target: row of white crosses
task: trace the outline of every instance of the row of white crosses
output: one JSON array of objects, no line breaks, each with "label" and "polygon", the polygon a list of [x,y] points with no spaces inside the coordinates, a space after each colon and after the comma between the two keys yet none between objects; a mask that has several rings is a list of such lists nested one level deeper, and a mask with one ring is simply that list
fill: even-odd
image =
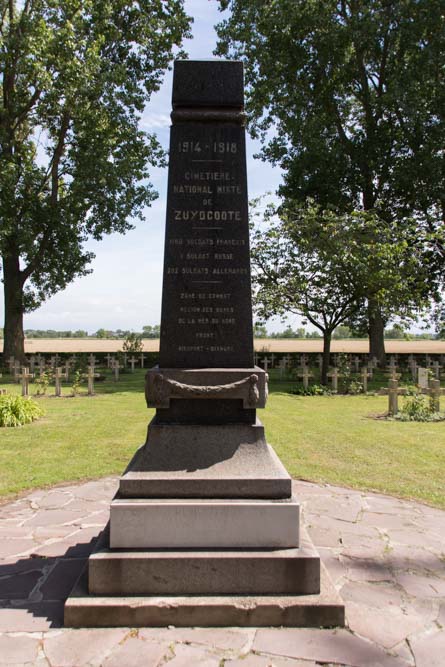
[{"label": "row of white crosses", "polygon": [[[29,370],[28,367],[22,367],[22,373],[18,374],[18,378],[21,382],[22,388],[22,396],[29,396],[29,385],[34,376]],[[62,367],[57,367],[54,371],[55,395],[59,398],[62,394],[62,380],[68,378]],[[89,366],[88,371],[86,375],[88,383],[88,395],[94,395],[94,378],[100,376],[95,371],[94,366]]]}]

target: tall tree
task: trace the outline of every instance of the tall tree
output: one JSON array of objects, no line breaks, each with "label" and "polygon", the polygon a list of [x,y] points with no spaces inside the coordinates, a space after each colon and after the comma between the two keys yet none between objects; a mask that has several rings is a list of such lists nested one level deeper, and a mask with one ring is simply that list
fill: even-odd
[{"label": "tall tree", "polygon": [[[326,0],[320,3],[301,0],[219,0],[221,9],[231,9],[230,17],[217,26],[219,37],[218,53],[245,60],[248,107],[251,134],[263,140],[262,158],[280,165],[284,171],[283,197],[302,201],[311,196],[323,206],[332,205],[345,212],[358,208],[376,211],[381,219],[391,222],[415,216],[418,222],[419,240],[432,284],[442,280],[445,253],[441,229],[445,216],[444,122],[445,96],[444,76],[445,16],[443,0]],[[369,298],[367,304],[371,353],[381,359],[384,354],[383,332],[385,323],[381,304]]]},{"label": "tall tree", "polygon": [[322,210],[319,205],[310,202],[303,207],[297,203],[286,208],[282,207],[277,211],[271,208],[265,212],[265,224],[259,223],[253,231],[252,242],[254,301],[257,314],[262,320],[292,312],[305,318],[322,333],[324,342],[321,381],[327,383],[331,341],[335,329],[352,318],[369,298],[383,304],[390,303],[396,313],[403,315],[407,307],[420,308],[424,303],[427,292],[417,291],[413,275],[426,277],[421,255],[412,252],[411,237],[417,227],[415,221],[405,220],[403,240],[395,224],[389,224],[372,212],[356,211],[339,215],[331,210]]},{"label": "tall tree", "polygon": [[92,254],[83,249],[88,236],[97,240],[112,232],[124,233],[131,228],[130,217],[141,217],[142,209],[156,197],[148,178],[147,165],[162,164],[163,152],[155,137],[139,130],[138,123],[142,112],[152,93],[158,89],[175,47],[188,35],[190,20],[183,10],[183,0],[147,0],[142,3],[130,0],[0,0],[0,243],[5,299],[4,357],[24,358],[23,313],[37,307],[46,298],[64,287],[77,276],[87,273]]}]

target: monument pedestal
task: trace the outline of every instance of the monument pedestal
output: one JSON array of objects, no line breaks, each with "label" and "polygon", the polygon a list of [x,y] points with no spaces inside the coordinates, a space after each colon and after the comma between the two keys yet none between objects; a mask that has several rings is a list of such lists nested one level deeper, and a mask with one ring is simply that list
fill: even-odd
[{"label": "monument pedestal", "polygon": [[319,556],[306,534],[300,535],[298,502],[291,494],[291,478],[265,440],[263,427],[259,419],[253,424],[223,424],[217,425],[163,424],[156,416],[149,426],[147,443],[136,454],[120,480],[119,490],[111,505],[110,522],[89,559],[87,568],[65,605],[65,625],[76,627],[191,625],[287,626],[335,626],[344,624],[344,606],[321,565]]}]

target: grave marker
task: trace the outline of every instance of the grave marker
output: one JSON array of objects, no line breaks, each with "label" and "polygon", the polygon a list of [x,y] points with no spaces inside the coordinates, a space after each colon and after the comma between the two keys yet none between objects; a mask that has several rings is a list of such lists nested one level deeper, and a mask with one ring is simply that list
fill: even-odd
[{"label": "grave marker", "polygon": [[269,364],[270,362],[271,364],[272,360],[266,356],[261,360],[262,362],[264,371],[267,373]]},{"label": "grave marker", "polygon": [[327,376],[331,378],[332,390],[336,392],[338,391],[338,384],[339,372],[337,368],[335,368],[330,372],[329,372]]},{"label": "grave marker", "polygon": [[128,361],[130,363],[131,367],[131,373],[134,373],[134,367],[137,362],[138,362],[138,359],[133,356],[134,357],[129,358]]},{"label": "grave marker", "polygon": [[63,375],[63,369],[58,367],[57,366],[54,370],[55,393],[55,395],[59,398],[62,394],[62,386],[61,386]]},{"label": "grave marker", "polygon": [[307,389],[309,385],[309,379],[313,377],[312,373],[311,373],[309,368],[306,366],[301,369],[301,371],[297,373],[297,377],[302,378],[303,385],[304,389]]},{"label": "grave marker", "polygon": [[120,369],[123,369],[123,366],[120,364],[118,359],[114,359],[112,362],[112,369],[114,373],[114,381],[118,382],[119,378],[119,373]]},{"label": "grave marker", "polygon": [[363,389],[363,393],[367,393],[368,385],[368,378],[372,378],[372,375],[370,375],[369,370],[367,366],[363,366],[361,370],[361,381]]},{"label": "grave marker", "polygon": [[94,372],[96,371],[94,366],[89,366],[87,370],[88,391],[88,395],[94,395],[94,379],[99,376],[99,374]]},{"label": "grave marker", "polygon": [[427,368],[419,367],[417,369],[417,382],[418,386],[422,389],[427,389],[429,385],[429,371]]},{"label": "grave marker", "polygon": [[33,374],[30,374],[29,369],[26,367],[22,367],[22,373],[17,375],[18,379],[21,380],[22,390],[22,396],[28,396],[29,394],[29,383],[34,376]]}]

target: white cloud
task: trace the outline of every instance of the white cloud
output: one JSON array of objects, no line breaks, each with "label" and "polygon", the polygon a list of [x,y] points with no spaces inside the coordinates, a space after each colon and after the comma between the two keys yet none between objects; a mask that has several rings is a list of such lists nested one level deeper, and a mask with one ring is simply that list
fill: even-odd
[{"label": "white cloud", "polygon": [[170,127],[171,122],[169,114],[164,113],[150,112],[148,111],[143,114],[140,125],[142,130],[151,131],[157,129]]}]

